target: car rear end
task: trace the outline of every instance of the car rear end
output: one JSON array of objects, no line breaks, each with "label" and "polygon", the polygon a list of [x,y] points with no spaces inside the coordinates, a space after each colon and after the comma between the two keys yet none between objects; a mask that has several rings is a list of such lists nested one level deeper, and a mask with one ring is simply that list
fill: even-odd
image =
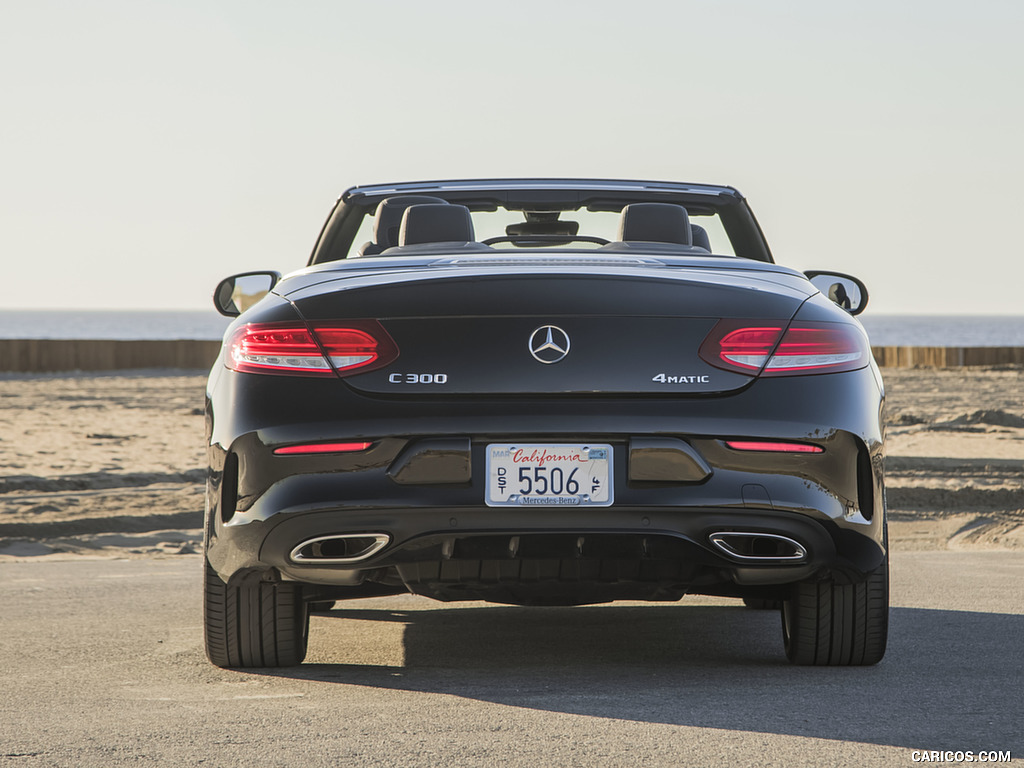
[{"label": "car rear end", "polygon": [[794,584],[863,583],[885,561],[880,382],[860,325],[782,267],[716,268],[700,261],[689,269],[654,259],[576,258],[510,263],[481,257],[378,271],[324,270],[286,282],[231,327],[209,388],[208,564],[224,583],[256,579],[300,584],[304,600],[327,600],[410,591],[441,600],[477,599],[516,604],[587,604],[619,599],[675,600],[687,593],[728,595],[769,602],[787,599]]}]

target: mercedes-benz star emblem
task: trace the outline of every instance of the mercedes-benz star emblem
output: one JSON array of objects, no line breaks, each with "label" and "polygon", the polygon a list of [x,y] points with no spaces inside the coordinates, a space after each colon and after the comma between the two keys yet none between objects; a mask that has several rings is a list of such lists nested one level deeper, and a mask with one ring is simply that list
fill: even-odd
[{"label": "mercedes-benz star emblem", "polygon": [[541,363],[548,364],[559,362],[567,356],[570,348],[570,341],[566,332],[557,326],[547,325],[534,330],[529,340],[529,349],[532,356]]}]

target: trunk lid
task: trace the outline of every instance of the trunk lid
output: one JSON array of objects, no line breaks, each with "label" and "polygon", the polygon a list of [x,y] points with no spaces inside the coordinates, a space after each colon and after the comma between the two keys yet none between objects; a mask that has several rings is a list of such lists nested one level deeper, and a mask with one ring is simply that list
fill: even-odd
[{"label": "trunk lid", "polygon": [[587,274],[569,274],[556,268],[420,269],[326,280],[285,294],[311,326],[351,319],[377,319],[398,346],[398,358],[385,368],[346,376],[342,381],[359,391],[381,395],[682,394],[712,394],[745,387],[754,377],[711,366],[698,355],[702,342],[721,319],[751,318],[787,323],[814,289],[802,286],[785,268],[672,270],[647,266],[642,268],[589,269]]}]

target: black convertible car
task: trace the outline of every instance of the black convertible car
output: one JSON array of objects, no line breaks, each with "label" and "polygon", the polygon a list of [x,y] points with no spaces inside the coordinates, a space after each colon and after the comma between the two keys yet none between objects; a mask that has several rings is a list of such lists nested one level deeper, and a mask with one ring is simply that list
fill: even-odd
[{"label": "black convertible car", "polygon": [[751,607],[780,610],[786,655],[797,664],[861,665],[878,663],[886,650],[888,577],[883,471],[883,385],[857,314],[868,296],[861,281],[835,272],[800,273],[776,264],[745,199],[731,187],[639,181],[516,179],[433,182],[354,187],[343,194],[321,232],[307,267],[284,277],[264,271],[228,277],[216,289],[215,304],[234,320],[209,380],[206,410],[209,464],[205,532],[205,627],[208,658],[225,668],[298,665],[305,656],[310,610],[342,599],[412,592],[438,599],[563,606],[623,600],[674,601],[688,593],[740,597]]}]

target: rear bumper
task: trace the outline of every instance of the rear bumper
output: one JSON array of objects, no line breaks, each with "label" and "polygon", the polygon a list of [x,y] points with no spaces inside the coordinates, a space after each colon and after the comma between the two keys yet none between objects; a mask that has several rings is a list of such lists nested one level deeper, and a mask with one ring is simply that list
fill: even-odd
[{"label": "rear bumper", "polygon": [[[406,460],[418,445],[437,446],[437,439],[380,441],[379,454],[343,471],[288,474],[257,496],[241,496],[233,510],[224,507],[224,494],[212,490],[207,555],[224,579],[249,570],[274,570],[285,578],[314,584],[350,586],[381,580],[441,599],[492,599],[508,602],[597,602],[607,599],[676,599],[686,592],[728,594],[829,575],[857,581],[883,561],[883,508],[863,496],[865,484],[857,479],[858,441],[848,435],[832,435],[826,454],[806,456],[735,455],[718,440],[691,439],[695,454],[707,458],[711,473],[698,482],[637,482],[631,477],[645,466],[631,460],[631,443],[647,447],[652,441],[612,438],[616,501],[609,507],[489,507],[483,505],[486,440],[450,439],[442,444],[467,446],[465,462],[451,460],[459,452],[433,453],[440,475],[431,473],[431,462],[417,468]],[[342,536],[341,544],[353,543],[354,551],[339,554],[326,546],[301,554],[304,546]],[[746,539],[757,534],[780,542],[780,550],[744,549]],[[445,472],[467,472],[463,482],[435,483]]]},{"label": "rear bumper", "polygon": [[[854,528],[829,520],[759,509],[678,510],[636,507],[516,509],[514,517],[494,508],[445,508],[403,509],[338,509],[276,515],[268,521],[225,527],[210,555],[214,563],[219,553],[230,553],[232,571],[275,568],[284,578],[314,584],[357,587],[367,581],[401,582],[407,589],[441,599],[488,599],[501,602],[565,604],[623,599],[677,599],[686,593],[739,594],[825,575],[840,576],[855,582],[881,563],[885,551],[871,536],[871,525]],[[341,564],[296,560],[293,555],[302,544],[328,535],[387,535],[387,545],[367,558]],[[795,545],[777,552],[734,554],[712,543],[712,535],[763,533]]]},{"label": "rear bumper", "polygon": [[[830,575],[856,581],[880,564],[885,555],[880,398],[870,370],[785,382],[758,381],[759,390],[716,400],[565,401],[482,403],[422,402],[404,419],[409,403],[357,399],[360,406],[319,393],[315,415],[276,414],[280,426],[266,423],[275,394],[248,388],[219,423],[212,408],[206,542],[210,562],[224,580],[251,570],[273,571],[287,579],[355,589],[367,583],[386,584],[443,599],[490,599],[502,602],[597,602],[610,599],[675,599],[684,593],[749,594],[783,584]],[[512,441],[544,443],[600,442],[612,445],[615,500],[610,507],[486,507],[484,500],[487,444]],[[642,463],[653,441],[680,442],[706,465],[708,473],[655,481]],[[292,556],[298,546],[321,537],[359,535],[387,542],[363,559],[321,563]],[[729,532],[783,536],[805,553],[799,558],[750,559],[713,544],[711,534]],[[371,449],[355,454],[298,457],[273,455],[275,445],[331,439],[369,440]],[[825,449],[819,454],[768,454],[733,451],[724,442],[731,437],[810,441]],[[419,434],[403,434],[397,426],[415,426]]]}]

